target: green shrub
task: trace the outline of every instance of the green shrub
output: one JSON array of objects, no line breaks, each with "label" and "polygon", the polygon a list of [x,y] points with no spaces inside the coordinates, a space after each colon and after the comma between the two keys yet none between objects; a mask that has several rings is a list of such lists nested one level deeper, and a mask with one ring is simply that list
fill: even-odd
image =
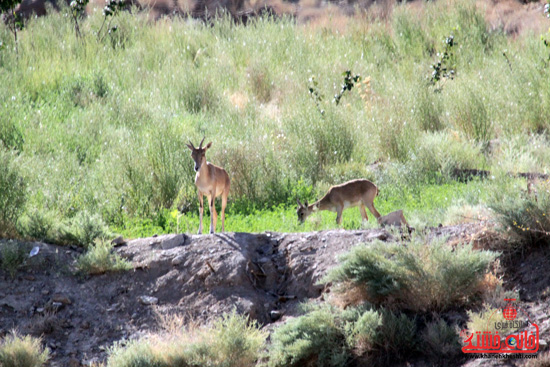
[{"label": "green shrub", "polygon": [[14,236],[16,232],[15,228],[19,216],[22,211],[26,201],[26,191],[27,185],[26,181],[23,177],[17,163],[18,159],[14,153],[5,150],[0,145],[0,237],[7,236]]},{"label": "green shrub", "polygon": [[401,309],[417,311],[437,310],[441,311],[462,304],[472,302],[480,293],[481,284],[491,262],[496,258],[497,254],[489,251],[474,251],[471,245],[458,245],[454,249],[441,240],[435,240],[430,243],[426,243],[416,236],[410,243],[385,243],[380,241],[367,245],[356,246],[344,257],[341,265],[330,272],[324,280],[339,283],[339,292],[346,292],[357,288],[365,295],[365,300],[374,304]]},{"label": "green shrub", "polygon": [[464,133],[466,137],[484,145],[487,146],[493,134],[493,126],[485,104],[481,96],[475,91],[466,88],[466,90],[456,98],[456,102],[453,107],[454,111],[452,119],[456,127]]},{"label": "green shrub", "polygon": [[40,367],[45,365],[49,357],[49,350],[42,348],[40,339],[37,339],[30,336],[21,337],[15,333],[7,336],[0,342],[0,366],[5,367]]},{"label": "green shrub", "polygon": [[512,241],[521,246],[545,246],[550,244],[550,181],[543,182],[530,186],[531,194],[521,195],[517,192],[503,188],[503,190],[495,191],[494,195],[489,206],[497,213],[497,218],[505,229],[512,235]]},{"label": "green shrub", "polygon": [[132,269],[132,264],[122,258],[117,254],[112,254],[113,245],[106,241],[101,241],[89,247],[87,252],[79,257],[76,264],[78,270],[81,272],[94,275],[95,274],[102,274],[107,272],[122,271]]},{"label": "green shrub", "polygon": [[423,352],[431,359],[437,362],[447,361],[457,357],[461,352],[461,347],[459,337],[457,330],[448,324],[443,319],[439,319],[428,323],[422,333],[420,344]]},{"label": "green shrub", "polygon": [[269,355],[269,366],[335,366],[343,366],[349,357],[345,345],[345,337],[336,317],[330,308],[325,307],[314,310],[305,315],[291,320],[275,330],[271,337],[272,342]]},{"label": "green shrub", "polygon": [[37,209],[35,209],[21,216],[17,224],[17,229],[20,234],[25,237],[41,241],[50,241],[55,242],[54,225],[55,218],[51,213],[47,213]]},{"label": "green shrub", "polygon": [[372,310],[367,310],[359,316],[355,322],[348,323],[345,328],[348,345],[360,353],[367,353],[374,349],[374,346],[377,341],[378,331],[383,322],[383,319],[379,312]]},{"label": "green shrub", "polygon": [[104,239],[110,237],[110,232],[99,214],[91,214],[86,211],[82,211],[72,218],[65,224],[60,227],[56,236],[59,240],[55,242],[74,244],[80,246],[87,247],[94,243],[95,239]]},{"label": "green shrub", "polygon": [[0,113],[0,149],[4,147],[10,150],[21,151],[23,150],[23,146],[25,139],[22,130],[14,120],[13,122],[15,113],[9,108],[4,108]]},{"label": "green shrub", "polygon": [[382,359],[391,360],[396,360],[403,359],[416,350],[417,343],[416,326],[415,320],[402,313],[396,313],[390,310],[384,309],[381,312],[382,324],[376,336],[375,348],[382,352]]},{"label": "green shrub", "polygon": [[27,244],[22,243],[15,241],[9,241],[5,242],[0,242],[0,268],[9,273],[12,278],[14,277],[17,271],[20,267],[25,261],[28,255],[29,247]]},{"label": "green shrub", "polygon": [[267,335],[264,331],[259,330],[257,322],[250,322],[247,317],[233,313],[222,316],[210,326],[201,329],[185,328],[180,325],[165,332],[132,342],[126,347],[116,344],[109,350],[109,356],[107,362],[107,367],[176,367],[199,366],[226,367],[241,367],[254,366],[259,358],[259,354],[264,345]]},{"label": "green shrub", "polygon": [[366,364],[377,364],[386,365],[390,362],[400,360],[415,352],[417,344],[416,321],[401,313],[396,313],[383,308],[376,310],[369,305],[365,304],[358,307],[351,307],[343,311],[338,309],[325,306],[315,306],[305,310],[305,314],[289,321],[285,324],[275,329],[271,337],[272,341],[269,349],[268,358],[268,366],[347,366],[351,360],[362,361]]}]

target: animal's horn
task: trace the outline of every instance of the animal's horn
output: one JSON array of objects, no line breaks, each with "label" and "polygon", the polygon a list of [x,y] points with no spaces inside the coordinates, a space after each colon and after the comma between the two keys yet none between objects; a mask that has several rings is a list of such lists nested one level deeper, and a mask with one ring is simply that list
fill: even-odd
[{"label": "animal's horn", "polygon": [[192,148],[195,149],[195,148],[192,142],[189,140],[189,143]]},{"label": "animal's horn", "polygon": [[199,146],[199,149],[203,148],[202,147],[202,145],[205,139],[205,138],[204,136]]}]

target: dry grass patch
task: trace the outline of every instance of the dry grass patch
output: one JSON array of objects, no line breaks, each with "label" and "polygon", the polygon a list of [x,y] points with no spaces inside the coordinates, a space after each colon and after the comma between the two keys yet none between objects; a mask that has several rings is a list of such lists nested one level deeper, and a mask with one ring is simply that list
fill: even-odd
[{"label": "dry grass patch", "polygon": [[191,326],[183,327],[181,319],[174,319],[168,318],[164,320],[165,331],[132,342],[126,346],[116,344],[110,349],[106,367],[173,367],[196,366],[229,367],[239,367],[254,366],[259,358],[260,351],[264,346],[268,333],[260,330],[256,322],[250,322],[246,316],[241,316],[234,313],[222,316],[209,327],[199,327],[191,322]]},{"label": "dry grass patch", "polygon": [[41,367],[46,363],[49,357],[49,350],[42,347],[40,339],[29,336],[21,336],[14,332],[0,341],[0,366],[5,367]]},{"label": "dry grass patch", "polygon": [[427,243],[419,237],[414,237],[410,243],[385,243],[380,241],[367,245],[356,246],[350,253],[344,256],[342,264],[330,272],[324,280],[336,283],[338,293],[344,294],[346,299],[350,299],[350,294],[365,294],[364,300],[376,305],[382,305],[386,307],[415,311],[440,311],[477,301],[486,290],[483,284],[490,265],[498,254],[490,251],[474,251],[471,244],[458,245],[453,248],[440,239]]}]

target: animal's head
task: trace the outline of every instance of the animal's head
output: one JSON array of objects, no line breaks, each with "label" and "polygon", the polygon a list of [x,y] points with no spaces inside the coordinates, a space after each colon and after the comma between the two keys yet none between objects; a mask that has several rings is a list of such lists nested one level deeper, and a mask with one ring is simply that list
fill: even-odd
[{"label": "animal's head", "polygon": [[303,204],[297,199],[298,206],[297,210],[297,214],[298,220],[300,224],[303,224],[306,219],[313,211],[308,208],[308,203],[306,200],[304,204]]},{"label": "animal's head", "polygon": [[194,169],[197,173],[199,171],[201,167],[206,161],[205,152],[211,147],[212,143],[210,141],[203,149],[202,145],[204,141],[204,138],[203,138],[198,148],[195,148],[191,142],[186,146],[192,151],[191,155],[194,161]]}]

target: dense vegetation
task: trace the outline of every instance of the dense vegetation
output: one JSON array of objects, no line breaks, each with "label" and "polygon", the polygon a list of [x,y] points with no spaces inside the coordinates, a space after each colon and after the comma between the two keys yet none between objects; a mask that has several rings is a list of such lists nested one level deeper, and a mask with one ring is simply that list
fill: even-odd
[{"label": "dense vegetation", "polygon": [[[110,252],[113,245],[99,239],[118,233],[133,237],[162,232],[196,232],[198,219],[193,167],[186,142],[213,141],[208,160],[226,168],[233,182],[226,225],[229,231],[296,231],[335,227],[334,214],[318,213],[300,228],[294,213],[295,198],[312,201],[333,185],[358,177],[372,179],[381,190],[374,204],[382,214],[401,208],[413,226],[419,227],[493,216],[508,230],[504,251],[550,244],[550,181],[529,182],[513,175],[519,172],[550,173],[550,35],[527,34],[514,39],[489,26],[474,3],[437,1],[414,8],[397,5],[388,18],[379,19],[363,14],[326,26],[303,26],[288,18],[260,17],[243,26],[223,16],[208,24],[175,17],[151,22],[134,10],[121,13],[122,1],[109,1],[110,13],[80,17],[86,0],[75,0],[75,5],[44,17],[28,19],[14,38],[13,24],[0,26],[0,236],[30,238],[89,247],[75,264],[80,272],[94,274],[128,269],[130,265]],[[420,355],[435,364],[459,354],[457,326],[445,312],[452,308],[467,308],[469,330],[481,330],[504,297],[502,282],[490,271],[497,252],[472,250],[471,245],[448,246],[442,242],[430,242],[419,232],[405,243],[375,243],[354,248],[325,279],[334,285],[333,299],[322,306],[304,305],[304,314],[275,329],[267,346],[265,333],[241,315],[226,315],[208,328],[182,327],[111,348],[106,366],[251,366],[259,362],[272,366],[383,364]],[[0,342],[0,365],[39,366],[49,357],[38,340],[12,335]],[[0,244],[0,267],[12,275],[25,265],[29,247],[7,242]],[[376,226],[361,223],[358,210],[344,212],[344,227]],[[461,169],[489,170],[490,176],[471,179],[456,174]]]},{"label": "dense vegetation", "polygon": [[[375,204],[383,214],[402,207],[414,224],[438,225],[456,208],[485,206],[489,192],[505,190],[517,196],[526,183],[521,180],[500,182],[501,172],[547,171],[550,154],[548,139],[550,99],[549,49],[537,34],[511,39],[497,29],[490,29],[482,14],[473,4],[437,2],[424,4],[421,11],[398,5],[389,20],[371,19],[367,15],[350,18],[347,24],[324,27],[297,26],[291,19],[257,18],[243,26],[223,17],[210,25],[177,18],[150,22],[142,15],[123,11],[111,20],[118,30],[97,36],[104,18],[99,11],[79,21],[80,38],[76,36],[69,8],[27,21],[18,34],[18,54],[8,27],[0,24],[0,161],[0,233],[86,244],[109,229],[129,236],[197,229],[197,203],[191,158],[185,144],[189,139],[196,143],[205,136],[214,143],[207,159],[226,168],[233,182],[226,226],[230,231],[295,230],[335,227],[333,215],[325,213],[299,228],[293,210],[296,197],[312,200],[333,184],[357,177],[371,178],[381,189]],[[454,180],[453,170],[457,168],[490,169],[494,178],[462,184]],[[344,224],[348,229],[361,226],[359,210],[345,212]],[[347,90],[342,72],[351,70]],[[90,228],[91,233],[78,233],[80,227]],[[330,97],[339,93],[337,105]]]}]

